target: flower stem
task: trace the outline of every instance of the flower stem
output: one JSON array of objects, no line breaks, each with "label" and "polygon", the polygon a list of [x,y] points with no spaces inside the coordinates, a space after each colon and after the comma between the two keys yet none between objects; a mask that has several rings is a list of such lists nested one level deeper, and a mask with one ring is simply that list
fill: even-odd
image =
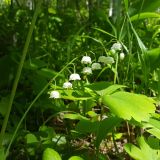
[{"label": "flower stem", "polygon": [[32,20],[28,33],[25,44],[23,50],[22,55],[17,71],[11,92],[10,98],[7,111],[3,122],[0,134],[0,148],[4,147],[3,146],[3,140],[4,136],[7,126],[9,117],[12,107],[12,106],[16,92],[18,84],[22,70],[23,66],[27,53],[31,39],[34,27],[35,27],[36,20],[40,9],[41,3],[41,1],[38,1],[38,3],[32,19]]},{"label": "flower stem", "polygon": [[39,98],[48,87],[54,80],[55,82],[55,80],[68,66],[78,58],[74,58],[72,61],[65,66],[51,79],[38,94],[31,103],[28,107],[26,111],[25,112],[17,125],[17,126],[13,134],[7,149],[6,152],[6,157],[10,149],[12,143],[21,125],[26,116],[34,104]]}]

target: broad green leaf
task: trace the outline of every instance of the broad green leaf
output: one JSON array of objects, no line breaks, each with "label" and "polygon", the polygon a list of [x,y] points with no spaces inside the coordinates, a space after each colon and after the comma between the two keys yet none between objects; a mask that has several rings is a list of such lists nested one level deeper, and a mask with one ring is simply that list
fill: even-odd
[{"label": "broad green leaf", "polygon": [[155,119],[151,117],[148,122],[146,122],[142,123],[147,132],[148,132],[153,135],[159,139],[160,139],[160,119]]},{"label": "broad green leaf", "polygon": [[107,134],[112,131],[113,128],[120,124],[122,120],[120,118],[116,117],[109,117],[111,118],[107,118],[99,122],[99,125],[96,131],[96,139],[95,144],[97,148],[98,148],[102,140],[106,138]]},{"label": "broad green leaf", "polygon": [[42,160],[62,160],[58,152],[57,153],[54,149],[48,148],[44,150]]},{"label": "broad green leaf", "polygon": [[110,86],[104,90],[102,95],[108,95],[113,93],[119,89],[124,88],[127,86],[115,84]]},{"label": "broad green leaf", "polygon": [[155,111],[155,105],[152,103],[155,101],[152,101],[148,98],[146,96],[132,93],[124,92],[119,91],[110,95],[107,95],[103,96],[102,101],[105,105],[110,108],[111,112],[112,112],[119,117],[125,119],[130,120],[133,118],[137,121],[139,122],[148,120],[150,116],[150,113],[154,113]]},{"label": "broad green leaf", "polygon": [[68,159],[69,160],[84,160],[84,159],[78,156],[73,156]]},{"label": "broad green leaf", "polygon": [[139,147],[138,147],[134,145],[129,143],[124,146],[124,148],[129,155],[136,160],[159,160],[160,158],[160,150],[158,149],[159,150],[151,148],[146,142],[144,138],[145,137],[139,137],[138,140]]},{"label": "broad green leaf", "polygon": [[106,138],[107,134],[112,131],[113,128],[121,123],[121,119],[117,117],[109,117],[111,118],[107,118],[101,121],[97,121],[93,122],[89,120],[82,120],[78,123],[76,127],[76,131],[77,131],[84,134],[90,133],[94,133],[96,137],[95,144],[96,147],[98,148],[102,140]]},{"label": "broad green leaf", "polygon": [[93,98],[91,94],[82,90],[77,90],[79,89],[75,90],[59,90],[60,94],[61,94],[61,98],[71,100],[85,100],[92,99]]},{"label": "broad green leaf", "polygon": [[[150,0],[145,0],[143,6],[142,11],[151,11],[156,12],[154,11],[158,9],[160,5],[160,1],[158,0],[152,0],[154,1]],[[140,3],[142,3],[141,0]]]},{"label": "broad green leaf", "polygon": [[143,12],[145,13],[140,13],[135,15],[131,17],[130,18],[131,21],[134,21],[148,18],[160,18],[160,14],[152,12]]},{"label": "broad green leaf", "polygon": [[99,129],[99,122],[98,121],[92,122],[89,120],[83,120],[85,119],[82,120],[79,122],[78,123],[76,126],[76,131],[77,131],[83,134],[91,133],[95,133],[97,129],[98,127]]},{"label": "broad green leaf", "polygon": [[109,84],[111,83],[105,82],[98,82],[85,86],[88,88],[92,89],[94,91],[98,94],[102,96],[106,94],[110,94],[114,92],[119,89],[126,87],[127,86],[121,85],[116,84],[114,85]]}]

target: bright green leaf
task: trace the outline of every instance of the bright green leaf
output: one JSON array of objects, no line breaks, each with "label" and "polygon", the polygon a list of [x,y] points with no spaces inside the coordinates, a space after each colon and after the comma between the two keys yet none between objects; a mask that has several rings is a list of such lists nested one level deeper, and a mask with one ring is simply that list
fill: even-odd
[{"label": "bright green leaf", "polygon": [[37,137],[33,134],[30,133],[25,136],[27,143],[27,144],[34,143],[38,142],[38,141]]},{"label": "bright green leaf", "polygon": [[54,149],[48,148],[46,149],[45,149],[43,153],[43,157],[42,160],[62,160],[58,152],[57,153]]},{"label": "bright green leaf", "polygon": [[120,92],[122,91],[118,92],[117,92],[110,95],[105,95],[102,100],[104,104],[108,106],[114,114],[121,118],[125,119],[130,120],[133,118],[137,121],[139,122],[142,121],[146,121],[149,119],[150,115],[150,113],[154,113],[155,111],[155,106],[152,101],[148,98],[146,96],[132,93],[124,92]]},{"label": "bright green leaf", "polygon": [[126,144],[124,148],[129,155],[136,160],[159,160],[160,158],[160,150],[158,149],[154,149],[149,146],[144,138],[145,137],[139,137],[138,139],[138,143],[140,147],[136,147],[135,145],[131,144],[130,143]]},{"label": "bright green leaf", "polygon": [[131,17],[130,18],[131,21],[139,20],[149,18],[160,18],[160,14],[152,12],[143,12],[145,13],[140,13],[135,15]]},{"label": "bright green leaf", "polygon": [[84,159],[78,156],[73,156],[68,159],[70,160],[84,160]]}]

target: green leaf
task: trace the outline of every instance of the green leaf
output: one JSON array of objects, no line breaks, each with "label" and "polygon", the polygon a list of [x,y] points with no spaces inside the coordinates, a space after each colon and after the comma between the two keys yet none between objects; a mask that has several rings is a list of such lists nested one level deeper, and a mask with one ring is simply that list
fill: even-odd
[{"label": "green leaf", "polygon": [[78,156],[73,156],[68,159],[70,160],[84,160],[84,159]]},{"label": "green leaf", "polygon": [[37,137],[33,134],[30,133],[25,136],[27,144],[33,143],[37,143],[38,141]]},{"label": "green leaf", "polygon": [[94,29],[108,35],[114,38],[117,38],[115,36],[108,32],[102,29],[98,28],[92,28]]},{"label": "green leaf", "polygon": [[106,138],[107,134],[112,131],[113,128],[121,123],[121,119],[117,117],[109,117],[111,118],[107,118],[101,121],[97,121],[93,122],[89,120],[82,120],[78,123],[76,127],[76,131],[77,131],[84,134],[90,133],[94,133],[96,135],[96,139],[95,144],[97,148],[98,148],[102,140]]},{"label": "green leaf", "polygon": [[37,59],[32,59],[25,61],[24,66],[24,68],[32,70],[34,70],[47,66],[47,65],[44,61]]},{"label": "green leaf", "polygon": [[[57,75],[58,73],[50,69],[44,68],[41,69],[36,71],[37,73],[38,74],[42,76],[50,79]],[[63,74],[59,74],[58,78],[59,77],[64,78],[64,75]]]},{"label": "green leaf", "polygon": [[[155,12],[155,10],[159,8],[160,4],[160,1],[158,0],[150,1],[152,0],[145,0],[144,3],[142,11],[151,11]],[[140,3],[142,3],[141,0]]]},{"label": "green leaf", "polygon": [[152,117],[151,117],[148,122],[146,122],[142,123],[144,128],[146,129],[146,131],[153,135],[159,139],[160,139],[160,119],[156,119]]},{"label": "green leaf", "polygon": [[139,20],[149,18],[160,18],[160,14],[152,12],[143,12],[145,13],[140,13],[135,15],[131,17],[130,18],[131,21]]},{"label": "green leaf", "polygon": [[57,153],[54,149],[48,148],[44,150],[42,160],[62,160],[58,152]]},{"label": "green leaf", "polygon": [[154,113],[155,111],[155,105],[152,103],[155,101],[152,101],[148,98],[146,96],[132,93],[124,92],[120,92],[122,91],[118,92],[108,95],[103,96],[102,101],[103,103],[109,107],[114,114],[121,118],[125,119],[130,120],[133,118],[137,121],[139,122],[142,121],[146,121],[149,119],[150,115],[150,113]]},{"label": "green leaf", "polygon": [[52,8],[48,8],[48,13],[52,14],[56,14],[56,10]]},{"label": "green leaf", "polygon": [[134,28],[131,21],[129,17],[129,16],[128,14],[129,23],[130,21],[131,28],[137,40],[139,46],[143,54],[145,53],[147,49],[146,48],[144,44],[140,38],[138,34]]},{"label": "green leaf", "polygon": [[124,146],[124,148],[129,155],[136,160],[159,160],[160,158],[160,150],[158,149],[159,150],[151,148],[146,142],[144,138],[145,137],[139,137],[138,139],[138,143],[140,147],[136,147],[135,145],[129,143]]},{"label": "green leaf", "polygon": [[64,114],[63,118],[65,119],[78,120],[84,119],[87,120],[87,118],[77,113],[78,114]]},{"label": "green leaf", "polygon": [[125,8],[128,13],[128,0],[124,0]]},{"label": "green leaf", "polygon": [[76,131],[77,131],[83,134],[91,133],[95,133],[97,129],[98,127],[99,129],[99,122],[97,121],[93,122],[89,120],[83,120],[85,119],[82,120],[79,122],[78,123],[76,126]]},{"label": "green leaf", "polygon": [[86,91],[80,90],[76,89],[78,90],[59,90],[60,94],[61,94],[61,98],[71,100],[86,100],[94,98],[93,97],[91,94]]},{"label": "green leaf", "polygon": [[0,160],[5,160],[5,157],[4,148],[0,148]]},{"label": "green leaf", "polygon": [[93,83],[91,84],[86,86],[86,87],[91,89],[97,93],[98,94],[102,96],[106,94],[110,94],[114,92],[119,89],[126,87],[127,86],[121,85],[116,84],[114,85],[109,84],[111,83],[105,82],[95,82],[97,83]]},{"label": "green leaf", "polygon": [[160,55],[160,48],[153,48],[155,49],[148,50],[146,53],[146,60],[150,68],[150,69],[155,70],[155,69],[160,67],[159,63]]},{"label": "green leaf", "polygon": [[2,116],[6,116],[5,115],[7,111],[9,99],[9,96],[5,97],[3,97],[0,102],[0,114],[2,114]]},{"label": "green leaf", "polygon": [[111,118],[107,118],[99,122],[99,125],[96,131],[96,139],[95,144],[97,148],[98,148],[102,140],[106,138],[107,134],[112,131],[113,128],[120,124],[122,120],[120,118],[116,117],[109,117]]}]

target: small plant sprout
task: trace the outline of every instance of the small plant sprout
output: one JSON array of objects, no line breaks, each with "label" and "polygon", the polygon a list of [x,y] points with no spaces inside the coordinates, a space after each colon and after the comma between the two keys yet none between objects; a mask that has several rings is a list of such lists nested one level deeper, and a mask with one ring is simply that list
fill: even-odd
[{"label": "small plant sprout", "polygon": [[124,52],[120,53],[120,60],[123,60],[125,58],[125,54],[123,53]]},{"label": "small plant sprout", "polygon": [[81,62],[83,64],[91,64],[92,62],[91,61],[91,57],[87,56],[83,56]]},{"label": "small plant sprout", "polygon": [[110,64],[114,63],[114,61],[113,57],[100,56],[98,60],[98,62],[100,62],[106,64]]},{"label": "small plant sprout", "polygon": [[80,75],[76,73],[74,73],[70,75],[69,80],[81,80]]},{"label": "small plant sprout", "polygon": [[99,63],[93,63],[91,67],[93,71],[94,70],[98,70],[101,69],[101,64]]},{"label": "small plant sprout", "polygon": [[92,69],[89,67],[84,67],[82,73],[88,75],[92,74]]},{"label": "small plant sprout", "polygon": [[72,87],[72,83],[68,82],[66,82],[63,84],[63,88],[67,89],[71,89]]},{"label": "small plant sprout", "polygon": [[50,97],[48,98],[52,98],[56,99],[60,98],[60,93],[57,91],[51,91],[50,93]]},{"label": "small plant sprout", "polygon": [[111,50],[120,51],[122,49],[122,45],[118,42],[116,43],[114,43],[111,48]]}]

